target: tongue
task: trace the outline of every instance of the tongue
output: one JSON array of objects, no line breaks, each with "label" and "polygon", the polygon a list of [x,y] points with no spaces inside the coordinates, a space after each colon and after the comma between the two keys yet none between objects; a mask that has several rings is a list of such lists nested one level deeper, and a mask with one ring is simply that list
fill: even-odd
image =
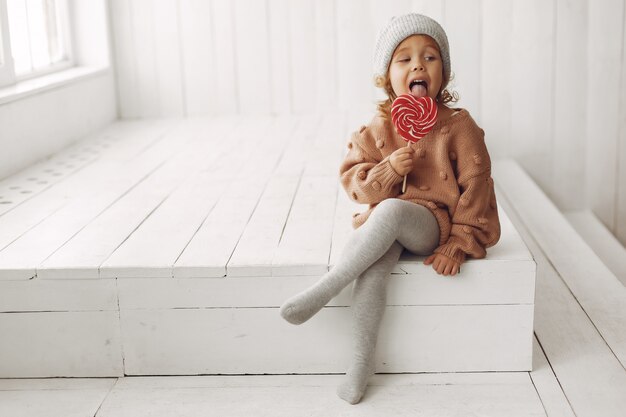
[{"label": "tongue", "polygon": [[423,97],[427,95],[427,91],[426,87],[420,84],[415,84],[411,89],[411,94],[416,97]]}]

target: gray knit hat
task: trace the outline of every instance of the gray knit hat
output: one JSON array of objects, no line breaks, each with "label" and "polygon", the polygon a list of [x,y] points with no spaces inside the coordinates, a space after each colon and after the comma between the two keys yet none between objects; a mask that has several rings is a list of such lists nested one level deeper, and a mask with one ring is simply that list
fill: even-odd
[{"label": "gray knit hat", "polygon": [[373,64],[374,77],[379,76],[384,76],[388,69],[393,53],[397,47],[403,40],[412,35],[427,35],[433,38],[438,45],[443,63],[444,80],[449,80],[451,68],[449,52],[449,46],[446,34],[442,27],[434,20],[426,16],[415,13],[411,13],[397,17],[392,17],[386,26],[379,31],[374,49]]}]

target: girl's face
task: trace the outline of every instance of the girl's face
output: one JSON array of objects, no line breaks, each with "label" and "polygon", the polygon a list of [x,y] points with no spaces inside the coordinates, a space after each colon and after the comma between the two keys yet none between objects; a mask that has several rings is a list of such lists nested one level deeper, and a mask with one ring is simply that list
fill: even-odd
[{"label": "girl's face", "polygon": [[443,80],[443,66],[437,43],[428,35],[412,35],[401,42],[393,53],[389,69],[389,76],[392,88],[396,96],[409,93],[417,97],[429,95],[433,100],[439,94]]}]

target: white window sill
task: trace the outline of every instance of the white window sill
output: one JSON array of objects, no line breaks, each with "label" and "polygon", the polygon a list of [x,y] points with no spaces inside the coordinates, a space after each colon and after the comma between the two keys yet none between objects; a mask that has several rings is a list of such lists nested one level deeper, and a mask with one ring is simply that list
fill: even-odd
[{"label": "white window sill", "polygon": [[110,70],[110,66],[92,67],[80,66],[31,79],[21,81],[13,85],[2,88],[0,88],[0,105],[14,101],[52,89],[58,88],[82,79],[105,74]]}]

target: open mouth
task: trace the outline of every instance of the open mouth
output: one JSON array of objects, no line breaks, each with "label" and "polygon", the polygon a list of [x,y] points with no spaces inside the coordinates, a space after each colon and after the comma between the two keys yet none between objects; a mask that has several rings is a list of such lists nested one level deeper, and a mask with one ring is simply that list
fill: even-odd
[{"label": "open mouth", "polygon": [[409,85],[409,89],[412,95],[416,97],[421,97],[426,96],[428,91],[427,88],[427,82],[423,80],[412,80]]}]

